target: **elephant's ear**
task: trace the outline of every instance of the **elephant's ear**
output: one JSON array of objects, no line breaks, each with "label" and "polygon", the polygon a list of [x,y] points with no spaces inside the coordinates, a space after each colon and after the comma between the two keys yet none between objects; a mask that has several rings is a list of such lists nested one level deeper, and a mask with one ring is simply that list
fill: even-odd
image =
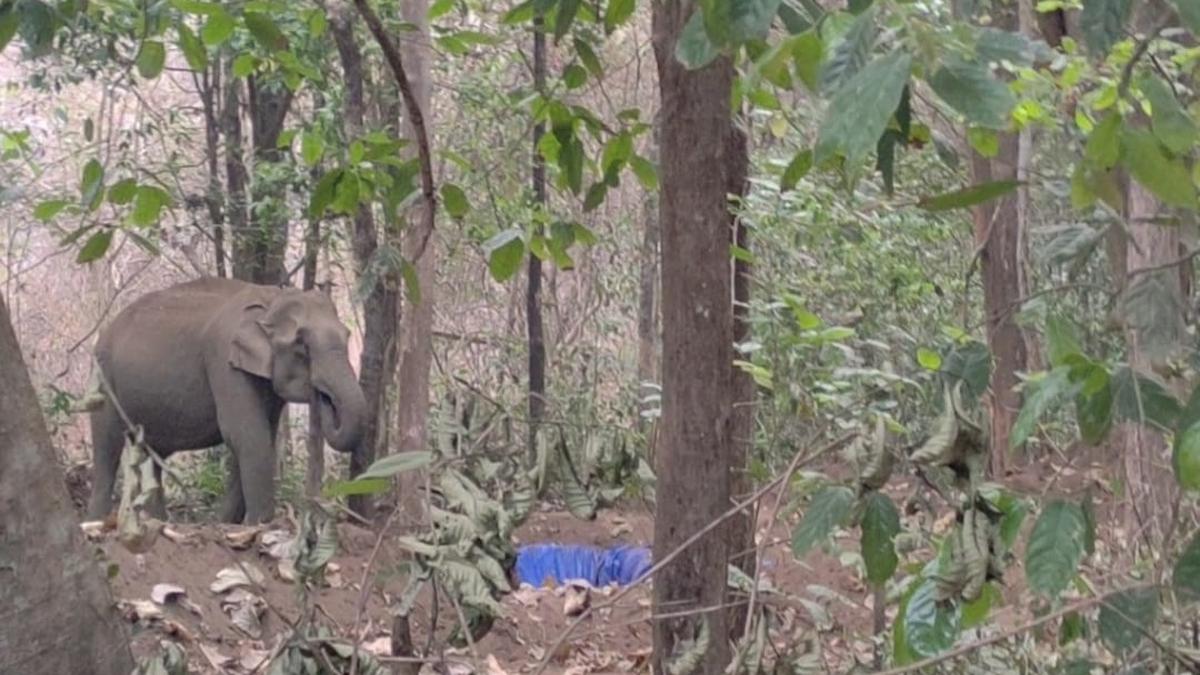
[{"label": "elephant's ear", "polygon": [[229,362],[233,367],[256,376],[269,379],[271,375],[271,363],[272,355],[269,336],[260,322],[266,311],[265,305],[254,304],[246,307],[241,316],[239,325],[233,335],[230,347]]}]

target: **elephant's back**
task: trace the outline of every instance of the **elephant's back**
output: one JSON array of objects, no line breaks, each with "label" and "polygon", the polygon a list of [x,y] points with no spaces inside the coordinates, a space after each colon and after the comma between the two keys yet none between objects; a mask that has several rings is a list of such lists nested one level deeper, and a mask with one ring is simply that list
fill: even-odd
[{"label": "elephant's back", "polygon": [[185,338],[194,338],[221,308],[234,297],[253,286],[244,282],[219,278],[201,278],[144,294],[120,311],[100,334],[97,345],[97,354],[109,352],[121,344],[131,343],[138,344],[150,339],[162,339],[173,334]]}]

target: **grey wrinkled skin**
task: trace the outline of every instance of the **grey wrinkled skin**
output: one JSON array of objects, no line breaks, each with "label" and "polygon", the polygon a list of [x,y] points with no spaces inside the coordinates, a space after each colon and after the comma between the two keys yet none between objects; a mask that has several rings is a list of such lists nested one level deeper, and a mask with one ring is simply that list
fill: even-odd
[{"label": "grey wrinkled skin", "polygon": [[[336,450],[349,452],[359,443],[366,414],[365,400],[346,353],[349,332],[339,319],[330,300],[319,292],[256,285],[228,279],[203,278],[147,294],[124,309],[100,335],[95,351],[97,362],[116,399],[134,424],[143,426],[147,445],[164,458],[178,451],[208,448],[224,442],[232,452],[221,518],[229,522],[264,522],[274,516],[275,432],[284,403],[317,403],[324,437]],[[112,510],[114,482],[127,429],[111,400],[106,400],[90,414],[94,449],[93,490],[88,513],[91,519],[104,519]],[[155,516],[166,518],[161,500],[150,507]]]}]

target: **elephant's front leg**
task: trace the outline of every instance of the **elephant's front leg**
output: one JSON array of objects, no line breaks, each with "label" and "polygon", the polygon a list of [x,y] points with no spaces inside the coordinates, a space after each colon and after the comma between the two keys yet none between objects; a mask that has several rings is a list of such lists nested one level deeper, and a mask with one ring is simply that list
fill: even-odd
[{"label": "elephant's front leg", "polygon": [[268,521],[274,516],[275,502],[275,451],[270,423],[270,411],[261,391],[252,381],[234,376],[229,386],[220,390],[214,389],[221,433],[231,453],[231,471],[236,467],[240,488],[232,475],[229,480],[230,493],[226,495],[226,515],[235,516],[243,509],[238,507],[244,503],[245,522],[253,524]]}]

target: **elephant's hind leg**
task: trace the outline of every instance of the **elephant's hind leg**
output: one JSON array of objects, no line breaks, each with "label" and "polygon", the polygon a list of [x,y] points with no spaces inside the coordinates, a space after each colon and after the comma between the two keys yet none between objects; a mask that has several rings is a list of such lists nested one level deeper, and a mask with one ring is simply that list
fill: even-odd
[{"label": "elephant's hind leg", "polygon": [[92,412],[90,417],[93,445],[93,478],[92,493],[88,510],[88,518],[92,520],[104,519],[111,513],[114,484],[124,442],[122,422],[110,403],[106,402],[102,407]]},{"label": "elephant's hind leg", "polygon": [[241,523],[246,513],[246,505],[242,485],[240,471],[236,454],[231,451],[227,451],[226,456],[228,475],[227,473],[225,492],[221,505],[221,521],[231,523]]}]

